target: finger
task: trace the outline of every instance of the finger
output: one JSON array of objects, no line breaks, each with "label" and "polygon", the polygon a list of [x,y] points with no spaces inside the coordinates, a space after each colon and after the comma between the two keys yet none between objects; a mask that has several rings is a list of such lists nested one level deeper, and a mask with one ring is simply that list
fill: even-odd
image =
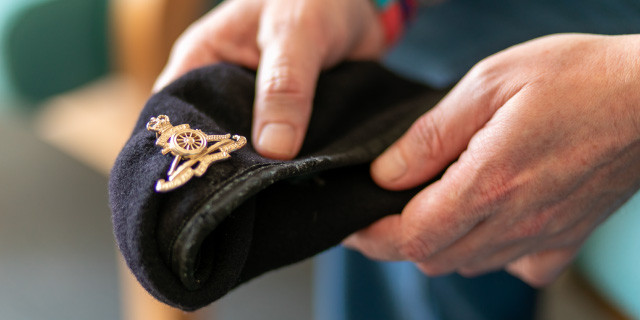
[{"label": "finger", "polygon": [[405,134],[373,162],[371,169],[372,176],[376,183],[385,188],[393,190],[405,189],[416,186],[428,180],[434,176],[454,160],[465,150],[471,138],[491,117],[496,109],[518,92],[520,88],[500,91],[496,88],[483,88],[490,81],[483,81],[476,75],[482,72],[472,70],[446,97],[431,110],[418,119]]},{"label": "finger", "polygon": [[[572,230],[567,232],[573,240],[566,240],[567,236],[563,234],[557,235],[547,240],[532,239],[526,240],[522,240],[504,247],[495,250],[491,253],[478,255],[465,265],[458,268],[457,271],[462,275],[469,277],[475,276],[489,272],[503,269],[510,264],[534,252],[542,250],[557,250],[569,247],[580,246],[586,237],[580,227],[577,227]],[[580,240],[576,240],[578,236]]]},{"label": "finger", "polygon": [[177,41],[174,47],[167,63],[154,83],[152,91],[157,92],[181,76],[189,71],[208,64],[212,64],[220,61],[220,58],[214,53],[206,51],[202,43],[200,38],[193,37],[181,41]]},{"label": "finger", "polygon": [[550,284],[560,275],[573,259],[577,253],[579,246],[574,247],[551,250],[525,256],[509,264],[505,269],[508,272],[534,287],[542,287]]},{"label": "finger", "polygon": [[[584,241],[595,225],[591,216],[582,219],[560,229],[556,225],[562,221],[555,219],[549,228],[546,223],[539,222],[546,220],[541,213],[532,213],[524,214],[525,217],[517,217],[515,223],[509,221],[506,217],[516,217],[513,211],[523,211],[517,208],[513,208],[497,214],[477,225],[466,235],[445,249],[432,256],[429,260],[422,263],[420,269],[429,275],[449,273],[455,270],[465,276],[474,276],[491,271],[502,269],[509,263],[525,255],[535,252],[578,245]],[[499,204],[496,208],[504,207]]]},{"label": "finger", "polygon": [[205,66],[221,62],[228,62],[244,66],[253,69],[257,68],[259,56],[256,50],[244,47],[239,47],[234,44],[218,44],[216,49],[212,52],[210,48],[202,43],[207,39],[203,39],[199,38],[191,38],[182,42],[177,42],[167,64],[162,71],[156,80],[153,87],[153,92],[157,92],[169,84],[189,71]]},{"label": "finger", "polygon": [[[459,239],[442,249],[421,263],[420,268],[424,272],[430,275],[450,273],[457,270],[464,274],[469,276],[497,268],[501,268],[509,262],[527,253],[549,248],[546,242],[541,240],[542,224],[538,223],[539,219],[525,219],[521,217],[526,215],[539,216],[507,202],[482,202],[488,198],[482,183],[475,180],[467,180],[465,185],[460,189],[461,193],[460,200],[468,205],[462,210],[469,210],[469,214],[487,218],[478,223]],[[468,150],[455,165],[470,161],[467,155],[473,150]],[[463,190],[471,190],[471,197],[463,195]],[[481,205],[475,206],[479,198]],[[479,161],[480,155],[473,158]],[[512,195],[518,199],[518,194]]]},{"label": "finger", "polygon": [[[435,253],[427,259],[419,263],[419,268],[425,273],[432,276],[447,274],[463,268],[463,274],[472,274],[476,269],[491,268],[496,261],[504,258],[508,258],[510,253],[516,254],[516,248],[523,251],[521,243],[514,245],[510,243],[493,243],[495,236],[494,221],[482,221],[469,230],[467,234],[464,235],[449,245]],[[502,266],[512,260],[503,260]],[[511,259],[521,256],[525,251]],[[504,253],[505,249],[509,252]]]},{"label": "finger", "polygon": [[529,284],[535,287],[540,287],[545,286],[553,282],[574,258],[585,241],[602,219],[596,210],[588,216],[585,217],[568,229],[548,237],[542,241],[536,241],[537,248],[551,248],[539,253],[529,254],[518,259],[506,265],[505,270]]},{"label": "finger", "polygon": [[416,195],[407,205],[401,214],[387,217],[376,222],[369,227],[360,231],[347,239],[345,244],[349,247],[353,248],[372,258],[386,260],[409,260],[415,262],[421,262],[427,260],[465,235],[485,217],[470,211],[461,206],[465,204],[458,199],[457,191],[466,188],[461,185],[466,182],[460,168],[455,165],[445,175],[443,179],[432,184]]},{"label": "finger", "polygon": [[[502,269],[510,263],[521,257],[534,252],[581,246],[594,229],[602,220],[601,214],[602,208],[588,208],[584,207],[570,208],[564,206],[553,211],[565,213],[563,215],[574,216],[568,213],[568,210],[591,211],[586,215],[575,221],[566,221],[557,216],[545,228],[546,223],[540,223],[541,219],[519,219],[516,225],[505,227],[503,222],[498,219],[493,220],[489,223],[484,223],[460,241],[444,251],[454,257],[467,255],[475,257],[466,259],[466,263],[457,269],[459,273],[466,276],[473,276],[495,270]],[[491,241],[482,246],[476,246],[483,234],[490,237]],[[457,244],[465,239],[468,244],[460,247],[469,248],[470,254],[457,248]],[[503,232],[498,232],[496,227],[510,230]],[[438,255],[431,260],[437,260],[442,257]],[[537,214],[532,216],[541,218],[542,214]]]},{"label": "finger", "polygon": [[253,141],[255,149],[264,156],[279,159],[291,159],[299,152],[309,122],[317,78],[321,68],[322,58],[318,36],[314,34],[317,28],[306,25],[304,14],[310,11],[297,8],[300,2],[272,1],[265,10],[258,38],[261,49],[261,57],[258,72],[253,124]]},{"label": "finger", "polygon": [[[490,218],[484,219],[490,213],[473,213],[474,209],[466,208],[471,211],[471,216],[482,220],[474,225],[458,232],[468,231],[455,241],[443,247],[426,259],[420,262],[419,267],[423,272],[432,276],[450,273],[457,270],[466,275],[472,275],[503,267],[509,262],[529,252],[533,243],[538,243],[523,235],[513,236],[503,231],[506,225],[504,221],[494,214]],[[496,210],[502,206],[496,205]],[[459,213],[460,217],[465,213]]]},{"label": "finger", "polygon": [[381,219],[368,227],[347,237],[342,243],[346,247],[357,250],[372,259],[381,260],[390,260],[394,261],[407,259],[401,253],[400,246],[402,241],[399,237],[402,233],[402,218],[400,214],[391,215]]},{"label": "finger", "polygon": [[486,273],[502,269],[508,264],[523,256],[531,251],[532,245],[528,243],[516,243],[518,244],[513,244],[506,247],[497,249],[490,253],[477,256],[464,266],[458,267],[456,271],[460,274],[466,277],[474,277]]}]

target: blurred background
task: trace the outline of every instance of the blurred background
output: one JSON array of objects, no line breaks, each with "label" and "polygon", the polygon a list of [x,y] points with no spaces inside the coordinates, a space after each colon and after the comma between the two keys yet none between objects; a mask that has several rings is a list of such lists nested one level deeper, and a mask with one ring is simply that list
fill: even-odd
[{"label": "blurred background", "polygon": [[[113,238],[107,198],[107,180],[111,165],[128,136],[140,110],[148,97],[151,86],[166,60],[172,43],[187,25],[216,4],[211,0],[0,0],[0,320],[66,319],[310,319],[312,312],[312,262],[308,261],[269,274],[242,287],[208,308],[195,314],[186,314],[157,303],[140,288],[121,264]],[[640,318],[640,239],[636,230],[640,223],[640,200],[637,196],[592,237],[576,265],[544,293],[540,319],[613,319]]]}]

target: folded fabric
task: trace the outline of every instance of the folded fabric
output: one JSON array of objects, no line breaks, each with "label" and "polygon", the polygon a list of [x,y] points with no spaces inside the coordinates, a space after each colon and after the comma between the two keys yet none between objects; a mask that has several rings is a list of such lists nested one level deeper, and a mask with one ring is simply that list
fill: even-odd
[{"label": "folded fabric", "polygon": [[194,177],[176,190],[160,193],[155,191],[156,181],[166,177],[174,157],[160,153],[155,134],[145,128],[150,118],[166,114],[174,125],[185,124],[211,135],[231,134],[250,137],[255,79],[254,72],[228,64],[219,64],[192,71],[150,98],[142,112],[131,137],[116,160],[109,183],[110,202],[117,243],[129,267],[143,286],[160,301],[185,310],[194,310],[215,301],[240,284],[266,272],[307,258],[337,244],[348,235],[389,214],[399,213],[405,204],[420,188],[399,192],[386,191],[376,186],[369,176],[368,164],[407,129],[414,120],[434,105],[445,94],[399,77],[373,62],[354,62],[341,65],[321,75],[318,83],[313,112],[305,142],[298,157],[290,162],[262,158],[248,143],[225,160],[212,163],[201,177]]}]

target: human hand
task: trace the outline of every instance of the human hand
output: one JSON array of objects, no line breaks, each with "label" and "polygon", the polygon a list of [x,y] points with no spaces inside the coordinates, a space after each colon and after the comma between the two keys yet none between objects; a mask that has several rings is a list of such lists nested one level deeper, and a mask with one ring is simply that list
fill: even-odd
[{"label": "human hand", "polygon": [[347,238],[344,244],[376,259],[413,261],[424,273],[435,276],[456,271],[465,276],[472,276],[503,268],[533,286],[541,286],[552,282],[574,257],[582,243],[595,228],[640,188],[640,36],[555,35],[534,40],[506,50],[488,58],[476,65],[438,105],[415,122],[408,132],[373,163],[371,169],[374,180],[382,187],[393,190],[407,189],[427,181],[456,159],[440,179],[417,194],[406,206],[401,214],[388,216]]},{"label": "human hand", "polygon": [[158,90],[188,71],[201,66],[223,61],[237,64],[258,70],[252,135],[253,145],[258,152],[268,157],[282,159],[291,159],[298,153],[305,135],[311,111],[316,81],[320,70],[334,65],[344,59],[373,59],[379,57],[384,47],[383,31],[370,0],[267,0],[227,0],[191,26],[178,40],[174,46],[168,63],[154,86],[154,90]]}]

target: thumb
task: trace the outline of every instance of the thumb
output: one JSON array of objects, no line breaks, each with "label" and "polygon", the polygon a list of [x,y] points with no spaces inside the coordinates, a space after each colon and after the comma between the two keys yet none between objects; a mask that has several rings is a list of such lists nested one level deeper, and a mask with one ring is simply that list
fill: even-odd
[{"label": "thumb", "polygon": [[[258,38],[261,49],[261,59],[257,75],[256,100],[254,105],[253,134],[254,148],[264,156],[279,159],[292,159],[299,151],[306,132],[311,112],[317,78],[321,68],[322,58],[318,45],[308,33],[315,28],[306,28],[301,26],[302,20],[294,14],[288,14],[289,10],[294,10],[295,4],[274,1],[265,12]],[[279,10],[278,14],[269,13],[270,10]]]},{"label": "thumb", "polygon": [[516,93],[511,91],[507,96],[497,97],[499,90],[481,87],[487,85],[485,81],[478,81],[477,72],[471,72],[462,79],[456,87],[432,109],[419,118],[405,134],[372,163],[371,172],[374,181],[382,187],[392,190],[400,190],[414,187],[432,178],[460,155],[466,148],[473,135],[489,121],[496,109]]}]

